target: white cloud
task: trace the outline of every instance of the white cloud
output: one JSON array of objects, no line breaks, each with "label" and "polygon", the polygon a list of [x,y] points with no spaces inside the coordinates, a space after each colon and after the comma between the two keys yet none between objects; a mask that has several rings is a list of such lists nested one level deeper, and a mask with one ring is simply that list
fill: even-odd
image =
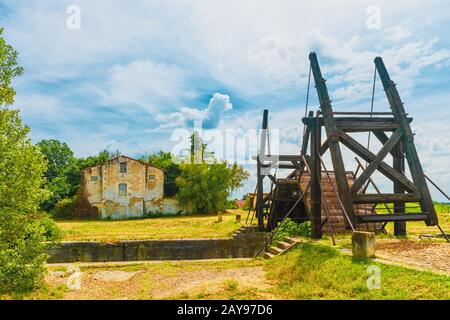
[{"label": "white cloud", "polygon": [[218,93],[214,93],[206,109],[201,110],[194,108],[182,107],[179,112],[176,112],[168,114],[160,114],[155,118],[162,123],[161,128],[173,128],[187,126],[193,127],[195,121],[201,121],[203,129],[212,129],[217,127],[222,119],[224,112],[232,110],[233,106],[228,95]]}]

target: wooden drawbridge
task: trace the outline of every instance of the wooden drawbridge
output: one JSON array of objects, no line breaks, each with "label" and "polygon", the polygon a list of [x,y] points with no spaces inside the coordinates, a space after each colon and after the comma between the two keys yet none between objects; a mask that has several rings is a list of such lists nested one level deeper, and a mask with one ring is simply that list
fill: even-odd
[{"label": "wooden drawbridge", "polygon": [[[322,238],[322,231],[334,231],[383,228],[388,223],[394,223],[395,235],[406,235],[406,221],[423,221],[428,226],[438,226],[438,220],[426,180],[432,181],[424,174],[414,142],[414,137],[410,125],[412,118],[408,117],[395,84],[391,79],[381,58],[376,57],[371,112],[337,112],[333,111],[325,80],[322,76],[316,54],[310,53],[310,69],[305,116],[302,120],[304,127],[300,155],[277,155],[265,154],[269,139],[268,122],[268,110],[264,110],[259,150],[257,158],[256,215],[260,231],[273,231],[286,217],[298,222],[311,221],[312,238]],[[373,104],[377,73],[381,80],[391,112],[373,112]],[[379,141],[382,146],[375,154],[370,148],[370,143],[364,147],[352,134],[367,132]],[[320,108],[316,113],[307,111],[311,78],[315,82]],[[392,182],[393,192],[383,193],[376,185],[372,177],[376,170]],[[354,172],[346,170],[341,149],[342,145],[355,154],[358,167]],[[290,173],[284,178],[277,178],[271,171],[275,169],[289,169]],[[266,177],[270,179],[272,186],[269,194],[264,193],[264,181]],[[323,157],[328,153],[331,159],[332,170],[327,170]],[[407,212],[406,203],[415,204],[419,212]],[[389,212],[381,214],[376,211],[381,205]],[[393,159],[391,164],[386,162],[387,155]],[[369,186],[376,191],[369,194]],[[325,134],[322,140],[323,130]]]}]

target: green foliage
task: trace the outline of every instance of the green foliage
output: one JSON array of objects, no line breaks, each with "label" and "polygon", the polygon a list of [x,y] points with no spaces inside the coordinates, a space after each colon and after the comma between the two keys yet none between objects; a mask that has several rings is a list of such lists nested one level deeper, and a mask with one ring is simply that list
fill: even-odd
[{"label": "green foliage", "polygon": [[65,172],[67,167],[75,161],[72,150],[68,146],[68,145],[57,140],[51,139],[53,140],[41,140],[37,145],[41,150],[47,161],[47,170],[45,176],[49,182],[50,182],[59,177],[63,176]]},{"label": "green foliage", "polygon": [[237,205],[235,200],[227,200],[226,210],[227,209],[239,209],[238,205]]},{"label": "green foliage", "polygon": [[226,210],[228,204],[227,199],[231,191],[240,187],[242,183],[249,175],[244,169],[236,164],[229,166],[227,162],[221,162],[214,159],[214,163],[205,163],[205,157],[212,153],[207,153],[207,145],[202,140],[198,132],[194,132],[191,136],[191,146],[190,163],[184,163],[180,165],[181,172],[176,179],[176,183],[179,189],[176,195],[179,205],[188,211],[196,212],[201,214],[218,213]]},{"label": "green foliage", "polygon": [[231,191],[240,186],[242,179],[246,178],[248,174],[242,167],[234,166],[230,166],[225,162],[221,163],[217,162],[212,164],[200,163],[202,164],[183,164],[180,166],[181,170],[181,174],[176,180],[179,190],[176,197],[180,205],[184,208],[199,213],[204,214],[221,212],[225,210],[227,205],[227,199]]},{"label": "green foliage", "polygon": [[44,276],[46,255],[44,250],[47,237],[53,238],[52,232],[47,228],[49,224],[42,215],[37,213],[37,209],[41,201],[49,196],[49,192],[43,188],[45,180],[44,175],[47,170],[46,161],[39,148],[33,145],[29,136],[29,128],[22,124],[18,110],[11,110],[6,107],[14,102],[15,91],[11,86],[11,82],[14,77],[23,74],[23,69],[17,65],[17,53],[1,36],[4,30],[0,28],[0,188],[0,292],[25,291],[40,285]]},{"label": "green foliage", "polygon": [[46,159],[48,164],[45,176],[47,179],[47,187],[51,194],[50,198],[42,202],[40,206],[42,210],[49,212],[53,210],[56,204],[62,199],[72,196],[76,193],[79,183],[79,179],[74,179],[72,170],[80,171],[76,165],[76,159],[67,144],[56,140],[41,140],[37,145]]},{"label": "green foliage", "polygon": [[61,231],[58,227],[54,220],[45,213],[40,221],[42,227],[44,231],[44,234],[46,241],[53,242],[55,243],[60,241],[62,237]]},{"label": "green foliage", "polygon": [[74,218],[74,214],[76,210],[78,201],[78,196],[74,196],[69,198],[65,198],[58,201],[55,206],[51,213],[54,218],[59,219],[72,219]]},{"label": "green foliage", "polygon": [[300,236],[305,237],[310,237],[311,235],[311,224],[309,221],[299,224],[295,222],[288,218],[279,226],[274,236],[274,240],[279,241],[283,240],[286,237],[296,237]]},{"label": "green foliage", "polygon": [[180,167],[176,162],[172,154],[168,152],[159,151],[158,153],[150,155],[147,159],[142,159],[152,166],[159,168],[164,170],[164,196],[169,197],[175,196],[179,189],[176,183],[176,178],[180,175],[181,171]]},{"label": "green foliage", "polygon": [[22,125],[18,110],[11,110],[1,107],[0,112],[0,170],[0,291],[26,290],[31,289],[40,284],[45,270],[44,264],[46,257],[44,251],[46,232],[42,224],[42,216],[36,213],[39,203],[49,195],[48,191],[42,188],[44,181],[43,175],[46,171],[46,161],[39,149],[31,143],[29,136],[29,127]]},{"label": "green foliage", "polygon": [[102,150],[98,155],[85,158],[78,159],[78,166],[79,170],[85,169],[85,168],[99,165],[107,161],[108,160],[115,158],[121,155],[121,152],[118,150],[112,152],[108,150]]},{"label": "green foliage", "polygon": [[17,65],[17,58],[18,54],[11,45],[7,44],[2,36],[4,29],[0,27],[0,107],[4,105],[10,105],[14,103],[15,91],[11,85],[13,77],[19,76],[23,74],[23,68]]}]

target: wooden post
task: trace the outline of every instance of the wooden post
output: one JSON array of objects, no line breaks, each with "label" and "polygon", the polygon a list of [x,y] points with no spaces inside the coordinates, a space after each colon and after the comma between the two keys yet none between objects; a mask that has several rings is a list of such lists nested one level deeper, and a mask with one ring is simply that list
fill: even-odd
[{"label": "wooden post", "polygon": [[338,129],[333,114],[331,103],[326,85],[326,81],[322,76],[319,64],[315,53],[311,53],[309,57],[311,64],[311,68],[313,73],[321,109],[323,116],[328,142],[328,144],[335,174],[338,193],[342,203],[347,213],[352,224],[356,226],[356,218],[347,178],[343,159],[339,143],[340,138]]},{"label": "wooden post", "polygon": [[[393,168],[399,172],[403,174],[405,173],[405,163],[403,155],[403,145],[401,140],[393,150]],[[394,232],[395,236],[406,236],[406,221],[395,221],[394,224]],[[405,202],[394,202],[394,214],[405,213]],[[394,193],[404,193],[405,191],[400,183],[394,181]]]},{"label": "wooden post", "polygon": [[311,183],[311,223],[312,239],[322,239],[321,207],[321,190],[320,186],[321,172],[321,163],[319,158],[318,153],[320,147],[321,139],[321,128],[316,121],[311,127],[311,133],[310,131],[311,139],[310,149],[311,151],[311,175],[310,179]]},{"label": "wooden post", "polygon": [[264,176],[262,172],[262,168],[261,157],[265,155],[265,148],[267,136],[268,120],[268,110],[264,110],[263,115],[262,129],[259,153],[257,157],[257,189],[256,212],[256,216],[258,220],[258,226],[260,231],[264,231],[264,199],[263,201],[264,196],[263,191],[264,193],[263,184]]},{"label": "wooden post", "polygon": [[[309,138],[310,134],[310,127],[308,126],[306,126],[303,138],[301,153],[301,155],[306,155],[308,147]],[[308,116],[308,118],[312,118],[314,116],[314,112],[313,111],[309,111]]]}]

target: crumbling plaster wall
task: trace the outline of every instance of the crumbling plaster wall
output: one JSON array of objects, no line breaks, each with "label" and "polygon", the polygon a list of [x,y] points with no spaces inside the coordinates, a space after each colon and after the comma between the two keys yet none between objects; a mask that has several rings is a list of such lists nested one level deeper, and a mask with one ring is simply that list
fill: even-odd
[{"label": "crumbling plaster wall", "polygon": [[[103,219],[123,219],[135,217],[141,217],[147,213],[156,212],[161,212],[163,209],[163,197],[164,175],[163,171],[127,157],[118,157],[96,167],[87,168],[83,172],[83,194],[87,199],[91,205],[97,207]],[[126,184],[126,194],[120,194],[119,190],[119,184]],[[126,172],[122,173],[120,169],[122,163],[126,163]]]}]

